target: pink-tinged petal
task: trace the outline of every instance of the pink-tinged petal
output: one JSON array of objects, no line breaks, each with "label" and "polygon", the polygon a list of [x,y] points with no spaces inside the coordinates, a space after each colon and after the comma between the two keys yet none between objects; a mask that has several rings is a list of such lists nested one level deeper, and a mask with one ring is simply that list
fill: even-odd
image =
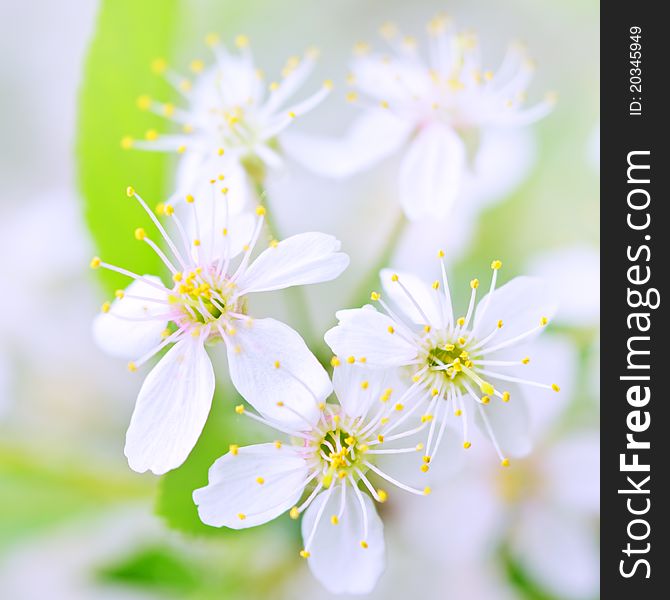
[{"label": "pink-tinged petal", "polygon": [[242,396],[263,415],[280,422],[286,427],[301,430],[308,428],[318,420],[320,413],[318,404],[326,399],[332,391],[332,385],[326,372],[306,346],[300,335],[287,325],[273,319],[258,319],[247,324],[240,322],[235,334],[227,338],[227,351],[231,380]]},{"label": "pink-tinged petal", "polygon": [[309,232],[292,236],[267,249],[260,254],[240,277],[237,283],[238,288],[246,293],[276,290],[298,285],[303,285],[329,281],[340,275],[349,264],[349,256],[339,251],[341,244],[334,236],[315,232]]}]

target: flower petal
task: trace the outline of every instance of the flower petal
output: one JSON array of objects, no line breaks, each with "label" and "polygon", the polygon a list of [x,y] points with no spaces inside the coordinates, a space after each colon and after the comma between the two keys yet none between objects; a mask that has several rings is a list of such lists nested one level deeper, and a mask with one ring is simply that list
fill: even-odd
[{"label": "flower petal", "polygon": [[382,395],[388,394],[390,399],[399,398],[406,387],[399,377],[396,369],[373,369],[358,365],[352,365],[345,361],[333,369],[333,387],[339,402],[348,416],[353,417],[361,416],[367,413],[372,404],[378,403]]},{"label": "flower petal", "polygon": [[[93,325],[93,334],[95,341],[99,347],[110,355],[128,359],[137,358],[149,351],[160,343],[162,334],[169,320],[152,319],[152,317],[165,313],[167,309],[166,305],[148,300],[138,300],[126,296],[136,296],[164,301],[167,299],[167,291],[163,292],[155,287],[140,280],[136,280],[126,288],[124,297],[113,302],[108,313],[99,314],[95,319]],[[162,285],[161,281],[157,276],[145,275],[146,279]],[[126,317],[134,319],[146,318],[146,321],[136,320],[125,320],[118,317]]]},{"label": "flower petal", "polygon": [[[368,521],[368,534],[364,540],[363,512],[357,497],[351,486],[347,485],[344,510],[336,525],[331,524],[330,517],[339,513],[343,486],[331,493],[323,492],[317,496],[307,510],[302,521],[302,538],[307,541],[316,525],[313,542],[309,549],[308,564],[313,574],[324,586],[331,593],[365,594],[371,592],[384,569],[385,563],[385,548],[382,522],[377,513],[373,503],[367,494],[362,494]],[[367,542],[368,548],[362,548],[361,541]],[[316,518],[321,511],[322,516],[317,525]]]},{"label": "flower petal", "polygon": [[522,276],[517,277],[494,291],[492,295],[487,294],[479,301],[475,314],[473,329],[480,337],[486,336],[495,329],[499,320],[503,320],[503,327],[497,334],[492,344],[498,344],[522,334],[538,326],[542,317],[551,318],[556,310],[556,306],[547,286],[542,280],[530,277]]},{"label": "flower petal", "polygon": [[367,169],[396,152],[406,140],[413,127],[413,123],[396,117],[388,111],[375,109],[366,111],[354,122],[343,138],[337,139],[311,136],[292,131],[282,136],[282,146],[286,153],[312,172],[326,177],[343,178]]},{"label": "flower petal", "polygon": [[271,443],[239,447],[235,454],[229,452],[217,460],[209,469],[208,485],[193,492],[193,499],[198,508],[200,519],[206,524],[217,527],[225,526],[236,530],[259,525],[275,518],[296,504],[302,494],[309,471],[307,464],[298,448],[284,445],[278,448]]},{"label": "flower petal", "polygon": [[411,144],[407,153],[402,162],[399,175],[399,189],[400,201],[407,217],[411,220],[426,218],[440,218],[448,213],[460,190],[461,181],[466,165],[466,153],[464,144],[458,135],[451,129],[440,123],[434,123],[421,130]]},{"label": "flower petal", "polygon": [[149,470],[156,474],[162,474],[181,465],[188,456],[198,439],[209,415],[215,382],[213,367],[201,340],[189,337],[175,344],[147,376],[139,393],[126,438],[125,453],[131,468],[139,473]]},{"label": "flower petal", "polygon": [[228,338],[227,351],[231,380],[242,396],[262,414],[289,427],[304,430],[308,423],[314,424],[319,417],[318,403],[324,401],[332,391],[332,385],[326,372],[309,350],[298,333],[283,323],[270,318],[251,321],[250,327],[241,323],[234,336]]},{"label": "flower petal", "polygon": [[[521,457],[526,455],[531,451],[530,426],[530,421],[525,401],[519,389],[515,385],[511,384],[504,389],[510,392],[510,399],[507,403],[496,397],[492,397],[490,403],[482,407],[497,441],[504,455],[508,456]],[[484,436],[488,438],[489,434],[477,406],[473,404],[472,408],[475,412],[475,421]]]},{"label": "flower petal", "polygon": [[336,315],[339,320],[339,324],[325,333],[324,339],[336,355],[345,358],[352,356],[359,360],[363,357],[368,365],[376,367],[390,367],[406,365],[417,356],[417,348],[400,334],[398,325],[389,317],[379,312],[368,304],[364,308],[339,311]]},{"label": "flower petal", "polygon": [[[419,278],[409,273],[395,271],[391,269],[383,269],[380,273],[380,277],[384,291],[412,322],[423,325],[429,324],[435,328],[442,328],[444,324],[443,312],[439,302],[438,293],[443,294],[442,290],[436,291]],[[393,281],[393,275],[398,275],[398,281]],[[417,304],[421,311],[417,308]]]},{"label": "flower petal", "polygon": [[349,257],[339,251],[341,243],[333,236],[321,233],[311,232],[292,236],[267,249],[259,255],[237,281],[238,288],[246,293],[275,290],[295,286],[329,281],[339,276],[349,264]]}]

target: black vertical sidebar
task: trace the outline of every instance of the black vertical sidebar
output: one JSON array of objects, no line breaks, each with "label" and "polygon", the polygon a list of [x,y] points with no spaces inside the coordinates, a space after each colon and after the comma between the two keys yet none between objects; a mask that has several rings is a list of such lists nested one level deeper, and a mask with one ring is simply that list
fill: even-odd
[{"label": "black vertical sidebar", "polygon": [[670,231],[668,217],[670,166],[669,140],[670,74],[667,66],[670,53],[670,31],[662,14],[665,7],[660,2],[604,2],[601,7],[601,333],[601,511],[601,597],[607,599],[629,598],[652,599],[670,597],[665,579],[670,576],[670,418],[670,336],[665,307],[670,301],[667,282],[670,275]]}]

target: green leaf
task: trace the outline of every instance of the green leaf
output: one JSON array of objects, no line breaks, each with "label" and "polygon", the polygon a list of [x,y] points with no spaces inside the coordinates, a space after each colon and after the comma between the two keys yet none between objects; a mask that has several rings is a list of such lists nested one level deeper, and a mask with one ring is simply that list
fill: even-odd
[{"label": "green leaf", "polygon": [[[162,272],[162,264],[149,247],[136,241],[132,233],[137,226],[146,226],[150,232],[150,221],[136,201],[126,196],[126,187],[132,185],[151,207],[164,199],[171,179],[169,171],[172,160],[170,156],[160,153],[123,150],[119,141],[125,136],[140,137],[149,128],[164,128],[164,119],[138,110],[136,100],[142,94],[169,100],[174,93],[166,82],[151,72],[150,64],[157,56],[170,60],[178,22],[178,0],[104,0],[101,4],[96,34],[92,42],[86,63],[79,103],[77,150],[79,169],[79,184],[83,199],[86,220],[92,234],[97,252],[104,261],[121,266],[140,274]],[[100,269],[103,284],[108,292],[128,284],[126,277]]]}]

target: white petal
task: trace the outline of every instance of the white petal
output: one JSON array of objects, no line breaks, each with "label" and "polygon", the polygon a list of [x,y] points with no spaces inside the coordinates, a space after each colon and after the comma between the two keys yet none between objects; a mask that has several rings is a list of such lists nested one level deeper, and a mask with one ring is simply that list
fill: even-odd
[{"label": "white petal", "polygon": [[466,154],[463,142],[453,130],[439,123],[434,123],[421,130],[412,143],[401,165],[399,177],[399,189],[400,201],[407,216],[410,220],[426,218],[437,218],[447,215],[460,190],[461,181],[465,167]]},{"label": "white petal", "polygon": [[552,446],[547,454],[545,472],[549,480],[550,489],[549,496],[562,506],[577,512],[593,515],[597,515],[600,507],[600,450],[599,435],[590,432],[571,435]]},{"label": "white petal", "polygon": [[597,249],[586,246],[575,246],[556,250],[537,257],[531,262],[529,272],[543,278],[560,303],[556,316],[557,322],[578,326],[587,326],[598,325],[600,310],[600,257]]},{"label": "white petal", "polygon": [[[523,457],[531,451],[530,424],[527,406],[521,393],[515,385],[511,384],[502,389],[510,392],[511,399],[507,402],[503,402],[500,398],[492,396],[489,404],[482,407],[489,422],[494,435],[499,444],[504,456]],[[475,421],[484,436],[489,437],[488,431],[485,426],[478,407],[472,403],[470,409],[475,411]],[[464,397],[467,403],[468,398]]]},{"label": "white petal", "polygon": [[[111,355],[127,359],[138,358],[159,344],[161,340],[161,335],[169,320],[151,319],[152,316],[159,315],[167,312],[168,307],[164,304],[124,297],[113,302],[108,313],[101,313],[95,319],[93,325],[93,335],[96,343],[104,351]],[[126,296],[131,295],[163,301],[167,300],[167,293],[160,290],[140,280],[136,280],[128,286],[125,291]],[[162,286],[161,280],[157,277],[145,274],[145,278]],[[147,318],[147,321],[133,320],[126,320],[117,317],[126,317],[134,319]]]},{"label": "white petal", "polygon": [[419,61],[412,57],[394,57],[389,60],[387,56],[374,55],[355,58],[351,66],[357,88],[371,97],[388,102],[392,109],[397,106],[405,106],[416,97],[425,97],[432,93],[433,85],[428,69]]},{"label": "white petal", "polygon": [[[390,367],[406,365],[417,356],[417,348],[400,335],[398,325],[389,317],[379,312],[369,305],[363,308],[340,311],[336,314],[340,324],[326,332],[324,339],[336,355],[343,359],[352,356],[358,359],[365,358],[368,365],[376,367]],[[390,333],[389,328],[393,328],[394,333]]]},{"label": "white petal", "polygon": [[[240,323],[235,335],[230,337],[227,349],[231,380],[242,396],[261,413],[290,427],[302,430],[319,419],[318,403],[324,401],[332,391],[332,385],[326,372],[306,346],[300,335],[287,325],[273,319],[253,320],[250,326]],[[278,406],[277,402],[283,402],[284,406]]]},{"label": "white petal", "polygon": [[[383,269],[380,273],[380,277],[384,291],[412,322],[423,325],[429,324],[435,328],[442,328],[444,324],[443,314],[438,294],[443,294],[441,287],[438,292],[419,278],[409,273],[395,271],[391,269]],[[398,281],[394,282],[391,277],[398,274]],[[409,292],[410,298],[403,288]],[[416,307],[417,303],[421,311]]]},{"label": "white petal", "polygon": [[552,318],[556,310],[556,305],[548,287],[542,280],[530,277],[522,276],[514,279],[494,291],[493,295],[486,294],[479,302],[475,314],[473,329],[480,337],[484,337],[495,329],[499,320],[503,320],[503,327],[496,335],[495,340],[490,343],[496,345],[526,332],[539,325],[542,317]]},{"label": "white petal", "polygon": [[589,522],[571,517],[563,512],[541,505],[533,504],[528,507],[520,520],[512,541],[513,551],[524,568],[528,570],[531,578],[560,598],[589,598],[598,596],[599,568],[599,554],[595,527],[591,527]]},{"label": "white petal", "polygon": [[311,136],[292,131],[282,136],[282,146],[285,152],[308,169],[322,176],[337,178],[343,178],[369,168],[397,151],[406,140],[414,126],[411,122],[396,117],[387,110],[367,110],[356,120],[342,138],[328,138]]},{"label": "white petal", "polygon": [[330,281],[340,275],[349,264],[349,257],[339,251],[341,243],[333,236],[321,233],[311,232],[292,236],[280,242],[274,247],[268,248],[257,257],[237,282],[239,289],[245,293],[267,291],[286,288],[292,286]]},{"label": "white petal", "polygon": [[188,338],[175,344],[146,377],[138,396],[136,405],[126,437],[125,454],[132,469],[138,472],[149,470],[156,474],[162,474],[181,465],[188,456],[198,439],[209,415],[215,382],[213,368],[202,342],[193,338]]},{"label": "white petal", "polygon": [[[331,593],[365,594],[371,592],[384,569],[385,563],[385,548],[382,522],[377,513],[373,503],[367,494],[362,494],[368,519],[368,537],[363,539],[363,515],[360,504],[352,488],[348,485],[345,502],[345,509],[337,525],[333,525],[330,520],[331,516],[339,514],[342,489],[336,489],[329,496],[328,492],[321,492],[308,508],[302,520],[302,532],[304,541],[309,537],[315,525],[317,515],[326,501],[325,508],[316,530],[313,543],[309,548],[310,556],[307,561],[313,574],[324,586]],[[360,541],[367,541],[368,548],[361,548]]]},{"label": "white petal", "polygon": [[369,408],[380,401],[380,397],[388,390],[391,390],[389,399],[395,399],[400,397],[406,386],[400,379],[396,369],[373,369],[344,361],[333,370],[333,385],[335,393],[346,414],[351,417],[361,416],[367,413]]},{"label": "white petal", "polygon": [[279,449],[272,443],[248,446],[239,448],[236,455],[229,453],[218,459],[209,469],[208,485],[193,492],[193,499],[198,508],[200,519],[206,524],[218,527],[224,526],[235,529],[240,529],[259,525],[275,518],[296,504],[303,492],[308,473],[308,466],[298,448],[282,445]]}]

